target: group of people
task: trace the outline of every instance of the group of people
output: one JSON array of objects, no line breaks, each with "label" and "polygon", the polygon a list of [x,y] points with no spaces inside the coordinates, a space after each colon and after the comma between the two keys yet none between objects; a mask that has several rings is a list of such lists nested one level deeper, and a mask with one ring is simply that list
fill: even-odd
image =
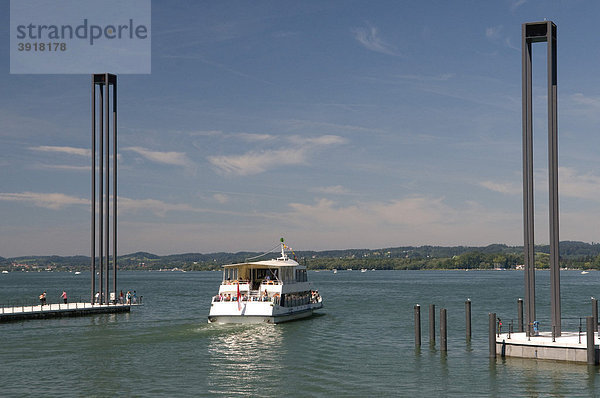
[{"label": "group of people", "polygon": [[[253,295],[250,299],[246,293],[241,293],[241,301],[255,301],[261,301],[266,302],[272,300],[268,293],[266,289],[259,297]],[[233,298],[231,294],[222,294],[220,293],[214,297],[214,301],[218,302],[223,301],[238,301],[238,297],[234,294]]]},{"label": "group of people", "polygon": [[[40,305],[45,306],[43,305],[47,305],[47,293],[45,290],[43,293],[39,295]],[[67,294],[66,291],[63,290],[61,296],[60,296],[64,303],[65,304],[69,303],[68,302]]]},{"label": "group of people", "polygon": [[[137,299],[137,294],[135,290],[133,292],[129,291],[125,294],[124,295],[123,290],[121,290],[119,294],[118,301],[119,304],[136,304],[138,300]],[[94,302],[96,303],[100,303],[100,292],[97,291],[95,295]],[[112,292],[111,295],[112,296]],[[111,298],[112,301],[112,297]]]}]

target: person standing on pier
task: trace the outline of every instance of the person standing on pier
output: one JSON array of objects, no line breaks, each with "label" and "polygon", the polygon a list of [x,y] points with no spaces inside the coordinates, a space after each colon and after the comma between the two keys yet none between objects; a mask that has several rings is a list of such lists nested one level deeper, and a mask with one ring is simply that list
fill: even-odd
[{"label": "person standing on pier", "polygon": [[61,297],[63,300],[65,305],[66,303],[67,305],[67,295],[66,291],[63,290]]},{"label": "person standing on pier", "polygon": [[41,307],[42,306],[46,304],[46,291],[44,291],[39,297]]}]

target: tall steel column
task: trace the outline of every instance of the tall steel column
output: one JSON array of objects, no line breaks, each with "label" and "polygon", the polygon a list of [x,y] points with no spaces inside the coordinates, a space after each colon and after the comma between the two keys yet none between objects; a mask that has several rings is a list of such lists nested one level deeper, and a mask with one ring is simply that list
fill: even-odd
[{"label": "tall steel column", "polygon": [[[96,293],[99,293],[99,300],[101,304],[109,303],[111,290],[109,284],[110,268],[110,201],[111,197],[110,186],[110,134],[111,98],[112,97],[112,104],[113,132],[112,136],[113,186],[112,194],[113,202],[113,223],[112,227],[113,235],[112,255],[113,261],[113,288],[114,296],[116,300],[117,246],[116,242],[117,226],[117,171],[116,167],[117,157],[117,124],[116,120],[117,112],[117,80],[114,74],[92,74],[92,202],[91,244],[92,302]],[[96,291],[96,242],[98,246],[99,266],[98,290]],[[98,204],[96,216],[96,178],[98,182]],[[96,171],[96,140],[98,140],[98,168]],[[96,132],[96,119],[98,119],[98,138]],[[98,92],[98,106],[96,106],[96,92]],[[112,96],[110,89],[112,85]],[[96,217],[98,222],[96,227]]]},{"label": "tall steel column", "polygon": [[527,333],[531,334],[532,323],[536,320],[535,297],[535,266],[534,211],[533,155],[532,90],[532,43],[539,42],[547,42],[548,100],[548,163],[549,185],[549,217],[551,289],[551,313],[552,327],[557,336],[561,336],[559,240],[558,185],[558,151],[557,128],[557,66],[556,25],[550,21],[528,23],[522,24],[522,111],[523,137],[523,190],[524,234],[525,290]]}]

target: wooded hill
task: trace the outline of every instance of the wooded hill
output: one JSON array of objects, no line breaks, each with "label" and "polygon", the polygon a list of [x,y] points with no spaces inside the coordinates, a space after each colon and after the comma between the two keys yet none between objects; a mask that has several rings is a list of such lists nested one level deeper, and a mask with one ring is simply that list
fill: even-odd
[{"label": "wooded hill", "polygon": [[[523,264],[523,248],[519,246],[509,246],[502,244],[495,244],[482,247],[457,246],[453,247],[433,246],[411,246],[375,249],[354,249],[319,251],[295,251],[298,262],[306,264],[309,269],[345,269],[349,268],[388,269],[473,269],[514,268],[519,264]],[[223,252],[205,254],[191,253],[161,256],[145,252],[138,252],[117,257],[120,269],[133,270],[152,270],[177,268],[185,270],[207,270],[220,269],[223,264],[241,262],[262,253],[248,252],[229,253]],[[6,258],[0,257],[0,269],[14,271],[23,269],[30,270],[84,271],[89,269],[90,257],[82,256],[26,256],[24,257]],[[600,244],[568,241],[560,242],[561,266],[571,268],[600,269]],[[536,268],[548,268],[549,246],[536,246]],[[272,258],[278,255],[274,253],[264,258]]]}]

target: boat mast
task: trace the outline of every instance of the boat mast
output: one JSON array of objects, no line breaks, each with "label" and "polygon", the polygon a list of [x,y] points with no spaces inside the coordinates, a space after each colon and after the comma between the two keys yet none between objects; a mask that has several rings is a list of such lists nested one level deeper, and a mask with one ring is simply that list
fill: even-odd
[{"label": "boat mast", "polygon": [[285,260],[287,259],[285,254],[284,245],[284,239],[283,236],[280,240],[281,244],[281,250],[282,260],[286,261]]}]

